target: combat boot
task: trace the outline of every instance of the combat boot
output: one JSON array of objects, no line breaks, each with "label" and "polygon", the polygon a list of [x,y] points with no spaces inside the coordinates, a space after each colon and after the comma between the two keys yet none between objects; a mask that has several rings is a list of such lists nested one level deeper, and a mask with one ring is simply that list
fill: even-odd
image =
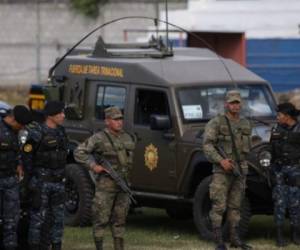
[{"label": "combat boot", "polygon": [[215,227],[217,228],[213,228],[214,239],[216,244],[216,246],[215,250],[227,250],[227,248],[223,240],[222,231],[220,227]]},{"label": "combat boot", "polygon": [[300,226],[292,226],[292,239],[294,244],[299,245],[300,245]]},{"label": "combat boot", "polygon": [[12,246],[7,246],[6,245],[5,250],[16,250],[16,247]]},{"label": "combat boot", "polygon": [[124,242],[123,238],[116,237],[115,239],[114,237],[114,250],[124,250]]},{"label": "combat boot", "polygon": [[40,250],[40,245],[38,244],[30,244],[29,246],[30,250]]},{"label": "combat boot", "polygon": [[230,241],[231,245],[230,246],[234,248],[240,248],[244,250],[249,250],[253,248],[249,245],[248,245],[240,238],[239,231],[238,227],[231,227],[230,230]]},{"label": "combat boot", "polygon": [[103,250],[103,239],[99,239],[95,240],[95,242],[96,250]]},{"label": "combat boot", "polygon": [[58,243],[52,243],[52,250],[61,250],[62,248],[61,249],[62,243],[60,242]]},{"label": "combat boot", "polygon": [[288,243],[286,239],[284,238],[283,231],[283,227],[284,226],[280,225],[276,227],[277,232],[276,245],[279,247],[283,247],[288,245]]}]

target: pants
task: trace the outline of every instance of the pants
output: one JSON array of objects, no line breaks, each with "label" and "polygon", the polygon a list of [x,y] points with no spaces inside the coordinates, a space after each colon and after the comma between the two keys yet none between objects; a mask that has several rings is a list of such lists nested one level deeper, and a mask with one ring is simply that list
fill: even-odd
[{"label": "pants", "polygon": [[209,189],[210,197],[212,203],[212,207],[210,212],[210,216],[212,223],[212,227],[221,227],[223,215],[227,208],[227,218],[232,226],[238,226],[240,219],[240,210],[242,201],[245,193],[246,179],[245,177],[237,177],[232,174],[218,173],[214,173],[212,179]]},{"label": "pants", "polygon": [[17,228],[19,219],[20,207],[19,190],[19,186],[17,178],[13,176],[0,179],[0,200],[1,214],[3,229],[3,243],[5,247],[17,247]]},{"label": "pants", "polygon": [[41,240],[41,232],[42,226],[45,220],[46,214],[50,212],[52,216],[53,221],[52,226],[49,233],[50,237],[51,243],[58,243],[62,241],[64,226],[64,206],[65,188],[64,183],[57,183],[40,181],[33,177],[30,184],[30,189],[41,191],[32,193],[40,197],[33,197],[37,200],[40,199],[40,202],[36,202],[31,208],[30,215],[29,238],[28,240],[30,244],[39,244]]},{"label": "pants", "polygon": [[286,181],[289,176],[293,174],[294,171],[299,171],[298,168],[300,167],[292,166],[283,166],[281,169],[274,172],[275,176],[275,186],[274,184],[272,195],[274,203],[274,220],[277,226],[283,225],[287,209],[289,212],[291,225],[300,225],[300,212],[299,208],[300,204],[300,187],[294,186],[289,186],[287,181]]},{"label": "pants", "polygon": [[123,238],[125,231],[126,218],[128,213],[130,201],[129,196],[118,188],[113,185],[116,185],[112,183],[115,182],[109,178],[101,178],[103,179],[96,183],[96,191],[94,199],[93,208],[93,233],[95,240],[102,239],[104,235],[104,231],[107,225],[110,224],[113,237],[118,238]]}]

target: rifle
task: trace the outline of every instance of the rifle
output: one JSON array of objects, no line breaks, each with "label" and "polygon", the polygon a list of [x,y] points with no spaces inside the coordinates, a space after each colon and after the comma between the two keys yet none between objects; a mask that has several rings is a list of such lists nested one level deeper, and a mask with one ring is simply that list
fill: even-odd
[{"label": "rifle", "polygon": [[[233,160],[234,166],[232,170],[232,171],[234,175],[234,176],[239,177],[243,177],[243,176],[238,167],[236,162],[234,161]],[[215,146],[216,149],[221,156],[225,159],[227,159],[228,158],[226,154],[223,149],[219,146]]]},{"label": "rifle", "polygon": [[104,167],[107,172],[110,176],[119,186],[122,190],[128,194],[131,201],[135,204],[137,204],[137,201],[134,199],[133,194],[131,190],[128,186],[127,184],[119,175],[113,168],[109,161],[102,157],[97,154],[94,154],[94,157],[96,161],[96,163]]}]

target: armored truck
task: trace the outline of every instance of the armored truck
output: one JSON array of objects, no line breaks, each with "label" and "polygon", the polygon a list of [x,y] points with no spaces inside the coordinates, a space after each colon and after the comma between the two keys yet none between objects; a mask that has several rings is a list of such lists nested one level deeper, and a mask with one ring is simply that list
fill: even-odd
[{"label": "armored truck", "polygon": [[[124,128],[137,138],[137,147],[134,153],[134,162],[130,180],[130,186],[138,202],[138,206],[156,207],[165,209],[168,215],[175,219],[193,218],[199,232],[205,239],[210,239],[212,235],[208,214],[210,207],[208,188],[212,173],[212,165],[206,158],[202,150],[203,131],[208,120],[224,111],[224,94],[231,89],[239,89],[243,99],[243,115],[253,120],[253,142],[257,143],[268,140],[271,128],[265,124],[274,122],[276,103],[270,86],[266,81],[232,60],[222,58],[212,51],[204,48],[178,48],[166,51],[163,46],[124,44],[106,44],[100,38],[93,49],[79,49],[66,56],[54,70],[50,85],[32,88],[31,106],[43,107],[43,94],[48,99],[64,101],[67,105],[65,127],[71,143],[66,174],[67,197],[66,202],[67,224],[75,226],[85,226],[91,222],[91,206],[94,193],[94,182],[87,168],[75,162],[72,152],[78,144],[94,133],[104,128],[104,109],[110,106],[117,106],[124,112]],[[241,227],[242,233],[246,233],[251,214],[272,214],[272,201],[269,187],[258,160],[255,157],[252,161],[247,183],[247,194],[243,204]],[[225,218],[224,229],[226,231],[227,223]]]}]

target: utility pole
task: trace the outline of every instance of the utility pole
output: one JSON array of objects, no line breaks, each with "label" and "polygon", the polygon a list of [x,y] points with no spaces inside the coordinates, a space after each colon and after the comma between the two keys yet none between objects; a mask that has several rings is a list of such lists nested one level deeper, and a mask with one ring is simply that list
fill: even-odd
[{"label": "utility pole", "polygon": [[36,79],[37,83],[40,83],[41,81],[41,47],[40,34],[41,30],[40,15],[40,0],[36,0]]}]

